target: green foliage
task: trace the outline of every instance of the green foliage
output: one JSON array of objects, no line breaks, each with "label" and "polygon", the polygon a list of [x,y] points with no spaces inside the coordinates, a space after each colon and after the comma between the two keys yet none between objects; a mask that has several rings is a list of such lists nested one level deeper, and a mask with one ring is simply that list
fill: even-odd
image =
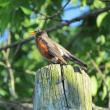
[{"label": "green foliage", "polygon": [[92,95],[95,96],[96,96],[98,88],[98,84],[97,80],[95,76],[92,76],[91,79],[92,91]]},{"label": "green foliage", "polygon": [[[83,60],[88,64],[88,74],[90,75],[92,83],[93,101],[96,104],[100,106],[107,106],[108,101],[110,94],[110,38],[110,12],[106,12],[101,14],[96,17],[91,17],[83,21],[82,25],[76,28],[72,27],[64,27],[50,33],[49,32],[50,37],[61,44],[78,57]],[[39,52],[36,48],[35,41],[31,41],[23,45],[17,45],[19,46],[0,53],[0,98],[13,99],[17,98],[18,100],[22,100],[26,98],[31,99],[33,94],[34,82],[34,76],[37,70],[43,66],[48,64],[42,57]],[[49,19],[43,20],[47,17],[55,14],[59,10],[61,9],[62,4],[62,0],[26,0],[28,1],[22,0],[0,0],[0,29],[2,33],[8,27],[11,31],[11,40],[9,44],[30,37],[29,33],[37,27],[42,27],[43,29],[47,29],[59,24],[63,14],[64,14],[64,11],[61,11],[60,15],[53,17],[57,19]],[[88,4],[90,6],[91,10],[95,10],[97,8],[101,8],[105,7],[110,3],[105,3],[98,0],[81,0],[81,5],[82,7]],[[11,65],[12,71],[14,77],[14,81],[15,90],[17,97],[14,97],[11,92],[8,84],[10,79],[10,74],[7,67],[7,62]],[[78,1],[74,0],[71,2],[75,5]]]}]

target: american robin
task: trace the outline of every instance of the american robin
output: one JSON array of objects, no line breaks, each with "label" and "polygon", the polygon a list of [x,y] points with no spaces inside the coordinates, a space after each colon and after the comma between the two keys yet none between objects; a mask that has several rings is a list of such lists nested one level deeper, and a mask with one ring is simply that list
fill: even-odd
[{"label": "american robin", "polygon": [[49,61],[53,63],[66,64],[67,64],[67,60],[73,61],[83,67],[86,67],[87,69],[87,65],[81,61],[81,60],[77,58],[73,55],[67,50],[59,44],[55,42],[51,39],[49,38],[47,32],[43,30],[38,30],[36,31],[35,32],[35,39],[36,39],[35,41],[39,50],[42,55],[43,56]]}]

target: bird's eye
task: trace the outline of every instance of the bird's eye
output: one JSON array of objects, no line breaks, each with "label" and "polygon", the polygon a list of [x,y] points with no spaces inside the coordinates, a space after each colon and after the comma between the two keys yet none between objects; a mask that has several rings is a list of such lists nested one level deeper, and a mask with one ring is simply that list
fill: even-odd
[{"label": "bird's eye", "polygon": [[41,35],[43,33],[41,32],[37,32],[37,35]]}]

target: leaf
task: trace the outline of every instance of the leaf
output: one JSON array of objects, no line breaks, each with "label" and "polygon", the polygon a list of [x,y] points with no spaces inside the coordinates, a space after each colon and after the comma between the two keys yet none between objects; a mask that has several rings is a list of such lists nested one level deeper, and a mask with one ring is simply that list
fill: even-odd
[{"label": "leaf", "polygon": [[104,8],[106,6],[105,3],[104,3],[99,0],[94,0],[94,3],[93,4],[95,8]]},{"label": "leaf", "polygon": [[99,51],[99,55],[97,59],[96,60],[97,64],[99,64],[104,60],[107,58],[107,53],[104,51]]},{"label": "leaf", "polygon": [[21,9],[24,13],[25,14],[30,15],[32,12],[33,11],[28,8],[23,6],[20,7]]},{"label": "leaf", "polygon": [[103,19],[100,26],[100,30],[102,33],[106,35],[110,33],[110,25],[109,21],[110,19],[110,14],[108,12],[107,14]]},{"label": "leaf", "polygon": [[103,20],[106,16],[107,14],[107,12],[100,14],[97,18],[97,26],[100,27]]},{"label": "leaf", "polygon": [[105,85],[103,88],[102,98],[101,96],[102,100],[104,100],[104,98],[105,98],[107,94],[107,89]]},{"label": "leaf", "polygon": [[105,37],[106,36],[103,35],[99,36],[96,40],[96,42],[101,44],[101,45],[105,44]]},{"label": "leaf", "polygon": [[109,91],[110,91],[110,77],[107,77],[106,79],[106,83]]},{"label": "leaf", "polygon": [[91,78],[92,90],[92,96],[96,96],[98,88],[98,84],[97,80],[95,76],[92,76]]},{"label": "leaf", "polygon": [[1,88],[0,89],[0,96],[5,96],[7,94],[5,90]]}]

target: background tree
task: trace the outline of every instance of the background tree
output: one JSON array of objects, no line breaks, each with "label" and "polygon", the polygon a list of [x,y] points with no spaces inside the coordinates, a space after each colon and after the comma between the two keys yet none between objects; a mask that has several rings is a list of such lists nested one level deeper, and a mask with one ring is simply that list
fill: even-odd
[{"label": "background tree", "polygon": [[[109,108],[110,106],[110,64],[110,56],[109,58],[110,50],[110,14],[109,12],[110,8],[110,4],[109,0],[73,0],[69,1],[65,0],[29,0],[25,1],[21,0],[0,0],[0,28],[1,32],[0,43],[0,110],[4,110],[10,107],[10,109],[17,105],[16,109],[21,110],[26,108],[31,109],[32,96],[33,92],[34,84],[34,76],[37,69],[43,66],[48,64],[41,56],[36,48],[35,42],[29,33],[37,27],[43,28],[48,32],[52,39],[61,44],[78,57],[83,60],[88,64],[88,73],[91,79],[92,84],[92,88],[93,102],[96,105]],[[82,11],[84,7],[88,7],[88,11],[84,12]],[[77,21],[81,21],[75,26],[73,23]],[[79,12],[81,12],[79,16],[76,14]],[[75,19],[73,15],[77,15]],[[68,11],[69,14],[65,13]]]}]

